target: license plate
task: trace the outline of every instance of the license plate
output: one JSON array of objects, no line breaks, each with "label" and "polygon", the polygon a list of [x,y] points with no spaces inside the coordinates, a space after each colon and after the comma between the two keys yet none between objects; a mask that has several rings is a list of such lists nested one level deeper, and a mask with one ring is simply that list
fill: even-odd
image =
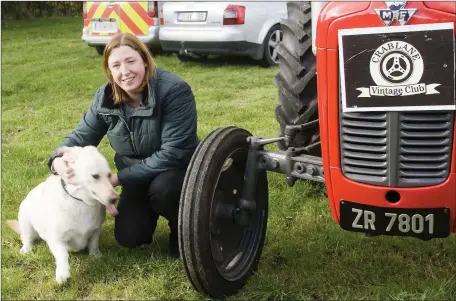
[{"label": "license plate", "polygon": [[406,236],[411,236],[426,240],[433,238],[444,238],[450,235],[450,210],[446,208],[414,209],[385,208],[355,203],[347,201],[340,201],[340,226],[344,229],[350,231],[367,233],[377,235]]},{"label": "license plate", "polygon": [[206,21],[207,12],[181,12],[178,14],[178,18],[177,18],[179,22],[199,22]]},{"label": "license plate", "polygon": [[107,32],[109,33],[116,32],[118,31],[118,27],[116,22],[93,22],[92,25],[92,31],[95,32]]}]

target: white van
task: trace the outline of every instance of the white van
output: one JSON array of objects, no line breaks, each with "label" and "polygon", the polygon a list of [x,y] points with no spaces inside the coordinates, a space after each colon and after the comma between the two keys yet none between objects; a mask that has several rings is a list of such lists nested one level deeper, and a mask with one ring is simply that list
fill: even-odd
[{"label": "white van", "polygon": [[166,2],[162,8],[162,25],[159,32],[159,37],[162,48],[166,51],[178,53],[179,59],[186,60],[190,57],[204,57],[210,55],[242,55],[249,56],[256,60],[260,60],[265,65],[278,65],[278,58],[275,48],[282,39],[282,33],[280,25],[281,19],[287,18],[286,2],[217,2]]},{"label": "white van", "polygon": [[117,32],[129,32],[136,36],[151,48],[160,48],[159,35],[159,21],[161,8],[164,2],[160,1],[83,1],[83,18],[84,23],[82,33],[82,39],[88,46],[95,47],[98,53],[102,56],[105,46]]}]

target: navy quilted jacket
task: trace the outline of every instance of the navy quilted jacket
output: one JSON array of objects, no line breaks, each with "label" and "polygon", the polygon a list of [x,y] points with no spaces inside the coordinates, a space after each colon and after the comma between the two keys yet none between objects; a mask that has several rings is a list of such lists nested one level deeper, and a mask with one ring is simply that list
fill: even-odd
[{"label": "navy quilted jacket", "polygon": [[60,145],[54,151],[48,162],[50,168],[53,159],[57,156],[57,149],[62,146],[81,146],[92,145],[97,146],[106,134],[110,144],[116,153],[114,159],[118,173],[120,185],[131,185],[148,183],[158,174],[169,169],[186,169],[198,142],[197,133],[197,117],[195,99],[190,86],[176,75],[157,67],[156,73],[150,84],[152,90],[144,94],[143,105],[131,116],[127,120],[121,105],[114,105],[112,97],[112,89],[109,83],[102,85],[97,91],[89,109],[72,132],[66,136]]}]

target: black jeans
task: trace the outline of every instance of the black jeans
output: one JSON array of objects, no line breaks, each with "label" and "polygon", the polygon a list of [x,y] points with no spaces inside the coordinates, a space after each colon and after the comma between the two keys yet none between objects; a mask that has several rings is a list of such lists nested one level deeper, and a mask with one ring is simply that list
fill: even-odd
[{"label": "black jeans", "polygon": [[119,202],[117,208],[119,213],[115,218],[114,236],[117,242],[121,245],[128,248],[133,248],[145,244],[150,244],[157,225],[158,217],[162,216],[166,218],[171,232],[170,236],[177,238],[178,228],[178,215],[180,195],[185,175],[185,170],[174,170],[160,173],[149,185],[123,186]]}]

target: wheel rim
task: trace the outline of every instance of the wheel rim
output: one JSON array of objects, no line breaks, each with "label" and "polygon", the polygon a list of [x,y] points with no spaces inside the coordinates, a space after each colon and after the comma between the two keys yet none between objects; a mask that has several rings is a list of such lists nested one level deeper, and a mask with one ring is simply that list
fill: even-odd
[{"label": "wheel rim", "polygon": [[214,191],[211,212],[210,224],[211,236],[210,243],[213,261],[220,275],[228,281],[235,281],[244,276],[254,260],[263,228],[262,223],[264,216],[264,209],[262,200],[257,200],[257,210],[250,217],[250,223],[246,226],[241,226],[234,221],[233,214],[236,209],[236,205],[242,194],[244,172],[247,160],[248,149],[235,149],[225,161],[225,163],[221,171]]},{"label": "wheel rim", "polygon": [[279,58],[276,49],[278,45],[282,40],[282,31],[280,30],[275,30],[270,36],[268,43],[268,46],[269,54],[271,58],[275,63],[279,63]]}]

